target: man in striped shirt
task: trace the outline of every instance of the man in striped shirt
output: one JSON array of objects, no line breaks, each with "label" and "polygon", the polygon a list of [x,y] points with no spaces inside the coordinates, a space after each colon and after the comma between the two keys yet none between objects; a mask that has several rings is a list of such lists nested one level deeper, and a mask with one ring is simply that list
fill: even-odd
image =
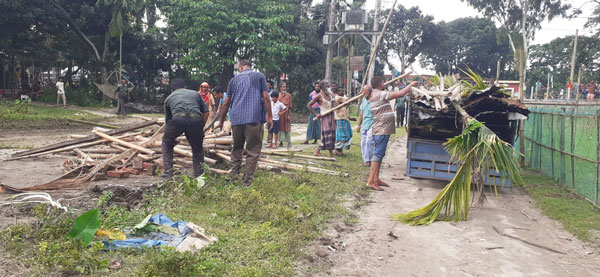
[{"label": "man in striped shirt", "polygon": [[369,100],[374,118],[372,126],[372,131],[374,143],[374,147],[373,156],[371,160],[371,168],[367,185],[371,189],[383,191],[382,186],[390,186],[379,178],[380,169],[382,160],[385,154],[390,135],[395,133],[395,114],[390,104],[390,100],[402,97],[409,93],[412,87],[418,84],[416,81],[411,83],[403,89],[399,91],[386,91],[383,83],[383,79],[377,76],[372,79],[371,84],[373,90],[369,94],[368,90],[364,90],[365,97]]}]

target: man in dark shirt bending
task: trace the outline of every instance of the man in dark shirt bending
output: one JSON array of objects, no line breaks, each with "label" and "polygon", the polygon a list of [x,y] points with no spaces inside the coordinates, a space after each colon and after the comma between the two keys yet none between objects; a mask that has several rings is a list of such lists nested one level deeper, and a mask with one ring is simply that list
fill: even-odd
[{"label": "man in dark shirt bending", "polygon": [[204,134],[203,129],[209,115],[209,111],[200,94],[195,91],[186,89],[184,80],[180,78],[175,78],[171,82],[172,93],[166,98],[164,103],[166,127],[162,141],[162,150],[164,169],[163,177],[171,177],[173,174],[173,149],[175,145],[176,138],[184,133],[192,149],[194,174],[195,178],[201,176],[204,172],[202,165],[204,160],[203,145]]}]

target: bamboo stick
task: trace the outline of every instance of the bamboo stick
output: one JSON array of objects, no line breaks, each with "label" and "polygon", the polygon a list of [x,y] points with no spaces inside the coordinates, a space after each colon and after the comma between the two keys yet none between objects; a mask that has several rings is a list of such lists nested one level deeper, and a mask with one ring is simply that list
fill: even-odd
[{"label": "bamboo stick", "polygon": [[[321,116],[325,116],[335,111],[345,107],[358,100],[364,95],[360,94],[353,97],[339,105],[326,112],[322,113]],[[404,74],[396,78],[403,78],[409,75],[412,72],[408,72]],[[312,120],[317,120],[320,119],[316,117]]]},{"label": "bamboo stick", "polygon": [[229,171],[213,168],[209,168],[209,170],[217,174],[225,175],[230,173],[229,172]]},{"label": "bamboo stick", "polygon": [[270,152],[264,154],[268,154],[280,156],[293,157],[309,159],[314,160],[335,161],[337,161],[336,158],[325,157],[321,157],[306,155],[293,153],[277,152]]},{"label": "bamboo stick", "polygon": [[87,135],[77,134],[74,134],[70,135],[70,138],[73,139],[79,139],[87,137]]},{"label": "bamboo stick", "polygon": [[86,162],[94,162],[94,161],[90,156],[83,152],[79,149],[75,149],[73,150],[78,156],[78,157]]},{"label": "bamboo stick", "polygon": [[[124,152],[128,150],[130,150],[126,148],[119,145],[115,143],[111,143],[113,144],[109,144],[109,146],[114,148],[122,152]],[[151,156],[149,156],[145,155],[141,154],[136,155],[142,158],[147,161],[147,160],[151,160],[156,159]]]},{"label": "bamboo stick", "polygon": [[116,154],[120,152],[119,150],[110,148],[89,148],[84,150],[86,151],[84,152],[88,153],[107,154]]},{"label": "bamboo stick", "polygon": [[[41,152],[29,155],[24,156],[20,156],[3,160],[5,161],[9,161],[18,160],[22,159],[35,157],[50,154],[58,153],[72,150],[78,148],[82,148],[90,146],[101,144],[110,141],[105,139],[101,139],[96,141],[73,145],[62,148],[52,150],[44,152]],[[135,132],[137,133],[127,134],[114,137],[122,139],[140,134],[143,132]]]},{"label": "bamboo stick", "polygon": [[99,123],[83,120],[68,118],[69,121],[71,121],[84,124],[97,126],[105,128],[113,129],[117,129],[120,127],[108,124]]},{"label": "bamboo stick", "polygon": [[99,136],[122,145],[140,152],[146,153],[151,155],[155,153],[155,152],[151,150],[136,144],[130,143],[120,139],[111,136],[99,131],[97,131],[93,132]]}]

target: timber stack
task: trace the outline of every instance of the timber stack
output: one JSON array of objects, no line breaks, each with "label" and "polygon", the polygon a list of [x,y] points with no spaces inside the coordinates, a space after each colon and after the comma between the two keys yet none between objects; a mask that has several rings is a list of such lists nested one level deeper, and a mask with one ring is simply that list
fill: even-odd
[{"label": "timber stack", "polygon": [[[163,166],[161,151],[162,136],[165,128],[164,120],[158,120],[142,117],[144,122],[113,130],[95,127],[90,135],[71,135],[72,139],[55,144],[16,153],[4,161],[18,160],[59,153],[66,158],[63,164],[64,175],[51,182],[22,189],[18,189],[5,185],[0,185],[0,192],[14,192],[48,190],[52,190],[77,187],[89,181],[107,178],[126,178],[132,175],[155,175]],[[286,173],[286,170],[296,170],[340,176],[347,176],[347,174],[313,165],[323,162],[337,161],[333,158],[316,157],[294,153],[298,150],[265,150],[258,164],[259,169]],[[231,134],[227,132],[213,132],[208,129],[203,140],[204,160],[210,171],[216,174],[227,174],[230,160],[233,140]],[[192,149],[184,135],[177,138],[178,144],[174,149],[174,169],[192,168]],[[289,162],[293,159],[294,163]]]}]

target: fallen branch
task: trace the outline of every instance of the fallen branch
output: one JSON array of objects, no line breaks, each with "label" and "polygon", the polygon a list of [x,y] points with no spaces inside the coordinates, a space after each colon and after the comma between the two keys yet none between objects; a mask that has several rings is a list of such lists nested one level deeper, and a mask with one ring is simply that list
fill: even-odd
[{"label": "fallen branch", "polygon": [[532,242],[526,240],[518,237],[516,236],[511,235],[504,232],[500,232],[495,226],[491,226],[494,230],[496,232],[500,235],[514,239],[536,247],[540,248],[556,253],[566,255],[567,253],[557,250],[553,249],[549,247],[545,246]]}]

